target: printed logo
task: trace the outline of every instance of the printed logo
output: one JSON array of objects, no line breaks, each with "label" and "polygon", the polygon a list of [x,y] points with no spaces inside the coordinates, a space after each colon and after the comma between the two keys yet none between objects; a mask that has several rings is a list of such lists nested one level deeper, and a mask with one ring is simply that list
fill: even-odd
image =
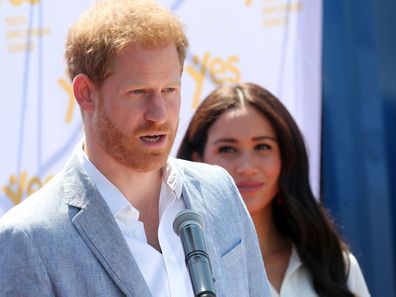
[{"label": "printed logo", "polygon": [[[263,27],[278,27],[285,26],[287,23],[291,13],[296,13],[300,12],[303,8],[303,0],[262,0],[262,7],[261,11],[263,15]],[[245,6],[250,6],[253,2],[253,0],[245,0]]]},{"label": "printed logo", "polygon": [[24,196],[28,196],[32,194],[40,188],[52,178],[52,176],[49,176],[42,180],[38,177],[32,176],[34,177],[28,177],[28,173],[24,170],[19,177],[13,174],[9,178],[9,184],[3,187],[3,191],[13,204],[15,205],[21,202]]},{"label": "printed logo", "polygon": [[33,4],[37,4],[41,1],[39,0],[9,0],[10,3],[15,6],[18,6],[24,3]]},{"label": "printed logo", "polygon": [[18,53],[22,52],[33,51],[37,48],[36,41],[38,38],[42,38],[50,34],[50,27],[35,27],[29,28],[28,20],[26,16],[12,16],[5,18],[6,30],[5,34],[7,45],[7,49],[9,53]]},{"label": "printed logo", "polygon": [[75,108],[75,102],[72,85],[70,82],[63,78],[59,78],[61,79],[58,79],[58,83],[66,93],[68,95],[68,99],[69,101],[67,110],[65,118],[65,122],[67,123],[71,123],[72,122]]},{"label": "printed logo", "polygon": [[186,68],[187,73],[194,79],[196,87],[195,87],[192,104],[192,108],[195,110],[199,104],[206,77],[209,77],[211,81],[217,85],[220,85],[224,83],[235,83],[240,82],[241,77],[240,70],[237,65],[239,62],[239,56],[231,56],[225,59],[218,57],[211,57],[211,52],[206,52],[201,59],[199,56],[194,56],[192,60],[192,65],[188,65]]}]

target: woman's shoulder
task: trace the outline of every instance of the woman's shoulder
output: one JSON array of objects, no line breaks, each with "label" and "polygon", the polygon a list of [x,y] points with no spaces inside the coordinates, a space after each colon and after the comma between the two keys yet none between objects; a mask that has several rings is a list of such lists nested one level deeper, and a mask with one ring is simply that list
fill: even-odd
[{"label": "woman's shoulder", "polygon": [[347,255],[349,265],[348,268],[348,276],[347,283],[350,290],[360,297],[370,297],[370,294],[368,290],[367,285],[364,278],[363,273],[358,262],[356,258],[352,253],[348,252]]}]

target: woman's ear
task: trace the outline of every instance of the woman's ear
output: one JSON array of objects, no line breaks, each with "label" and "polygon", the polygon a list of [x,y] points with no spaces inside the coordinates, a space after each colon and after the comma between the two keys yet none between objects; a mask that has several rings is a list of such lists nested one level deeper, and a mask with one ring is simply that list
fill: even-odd
[{"label": "woman's ear", "polygon": [[95,106],[94,103],[94,95],[96,90],[96,86],[95,85],[89,77],[85,74],[78,74],[73,80],[73,90],[76,100],[80,106],[83,111],[88,112],[93,111]]},{"label": "woman's ear", "polygon": [[203,162],[202,159],[202,158],[198,153],[194,151],[193,153],[192,151],[192,161],[199,162]]}]

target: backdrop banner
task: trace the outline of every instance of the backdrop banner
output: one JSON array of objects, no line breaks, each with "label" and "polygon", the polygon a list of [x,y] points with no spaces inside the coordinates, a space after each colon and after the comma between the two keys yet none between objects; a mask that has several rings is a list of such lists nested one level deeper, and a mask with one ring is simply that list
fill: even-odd
[{"label": "backdrop banner", "polygon": [[[320,137],[321,115],[321,60],[322,4],[321,0],[225,0],[211,1],[161,0],[161,2],[175,12],[184,22],[190,42],[190,47],[185,64],[182,82],[182,106],[179,131],[172,152],[174,156],[193,112],[204,97],[217,86],[225,83],[254,82],[267,88],[282,100],[297,121],[307,143],[311,165],[311,180],[315,194],[319,192]],[[79,109],[74,99],[70,81],[66,78],[63,54],[66,33],[70,25],[94,0],[51,1],[37,0],[1,0],[0,5],[0,62],[0,79],[2,94],[0,113],[0,128],[3,139],[0,157],[0,215],[38,189],[61,169],[73,149],[83,136]]]}]

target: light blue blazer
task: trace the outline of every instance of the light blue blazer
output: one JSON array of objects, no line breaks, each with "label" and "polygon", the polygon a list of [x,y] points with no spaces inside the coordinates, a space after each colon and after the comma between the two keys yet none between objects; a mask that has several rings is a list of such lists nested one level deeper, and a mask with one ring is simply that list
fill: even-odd
[{"label": "light blue blazer", "polygon": [[[151,296],[149,289],[110,210],[91,180],[80,166],[76,155],[72,155],[65,168],[41,189],[4,215],[0,220],[0,296],[36,297],[40,296],[95,297],[129,296],[142,297]],[[205,221],[204,235],[213,271],[216,292],[218,297],[271,296],[253,224],[230,176],[219,167],[179,160],[174,160],[183,180],[182,196],[187,207],[200,213]]]}]

